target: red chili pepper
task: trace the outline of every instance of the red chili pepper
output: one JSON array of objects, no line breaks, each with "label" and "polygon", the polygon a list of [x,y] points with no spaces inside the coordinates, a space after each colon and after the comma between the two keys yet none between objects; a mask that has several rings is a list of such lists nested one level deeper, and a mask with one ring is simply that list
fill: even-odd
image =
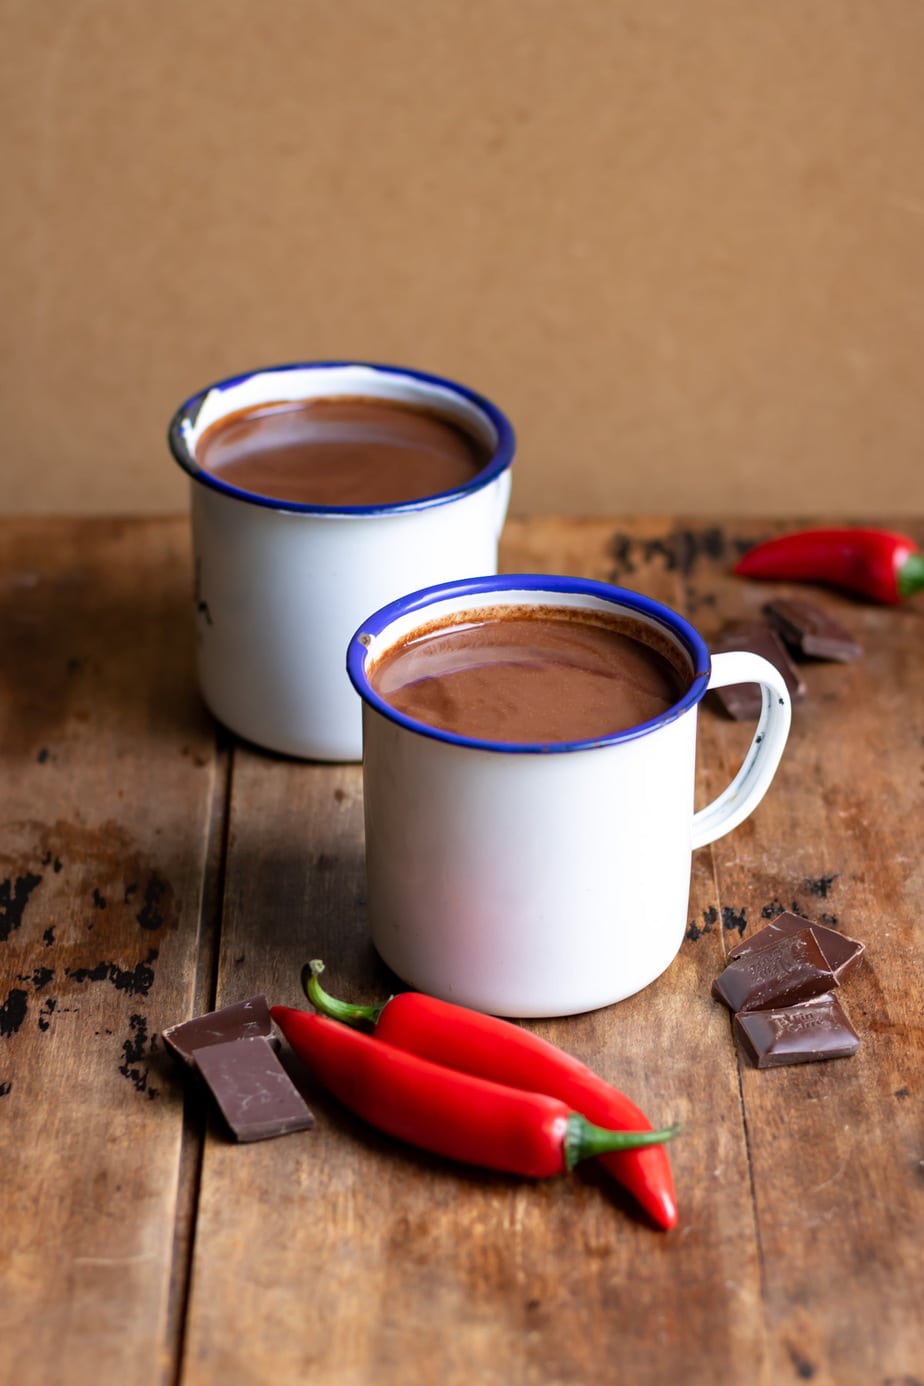
[{"label": "red chili pepper", "polygon": [[[651,1123],[636,1105],[581,1062],[540,1037],[509,1022],[415,992],[399,993],[379,1006],[355,1006],[333,999],[322,989],[317,975],[324,965],[314,961],[303,969],[303,985],[312,1004],[321,1012],[349,1024],[371,1024],[377,1038],[442,1065],[523,1090],[538,1091],[562,1100],[595,1124],[609,1129],[638,1130],[651,1129]],[[678,1215],[670,1161],[663,1144],[605,1154],[601,1162],[663,1229],[675,1227]]]},{"label": "red chili pepper", "polygon": [[559,1100],[544,1094],[516,1089],[437,1064],[320,1015],[276,1005],[270,1012],[296,1054],[345,1106],[378,1129],[430,1152],[471,1164],[534,1178],[550,1177],[568,1171],[579,1161],[604,1152],[665,1141],[677,1134],[678,1126],[658,1131],[607,1131],[593,1125]]},{"label": "red chili pepper", "polygon": [[884,604],[895,604],[924,587],[924,555],[909,536],[867,527],[807,530],[781,536],[752,547],[732,569],[736,574],[759,579],[783,579],[829,583]]}]

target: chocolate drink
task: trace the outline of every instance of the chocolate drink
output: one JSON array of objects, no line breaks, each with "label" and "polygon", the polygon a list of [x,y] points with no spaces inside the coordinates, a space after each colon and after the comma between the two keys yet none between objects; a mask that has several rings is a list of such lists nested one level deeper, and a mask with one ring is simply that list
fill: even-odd
[{"label": "chocolate drink", "polygon": [[433,411],[400,402],[360,397],[321,397],[302,401],[273,403],[239,411],[206,428],[195,450],[199,466],[238,488],[277,500],[333,507],[395,504],[434,495],[466,484],[490,460],[491,448],[453,421]]},{"label": "chocolate drink", "polygon": [[434,624],[385,654],[370,672],[373,688],[397,711],[442,730],[481,740],[527,744],[592,740],[638,725],[664,712],[680,699],[690,680],[679,669],[679,658],[666,640],[656,648],[657,634],[630,618],[583,612],[564,613],[559,607],[522,607],[493,608],[456,618],[456,623]]}]

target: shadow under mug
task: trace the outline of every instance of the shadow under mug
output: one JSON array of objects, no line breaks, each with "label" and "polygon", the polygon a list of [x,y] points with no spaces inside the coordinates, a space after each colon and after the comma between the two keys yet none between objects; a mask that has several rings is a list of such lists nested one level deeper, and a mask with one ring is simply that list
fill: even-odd
[{"label": "shadow under mug", "polygon": [[[224,379],[192,396],[173,416],[168,435],[172,455],[190,477],[199,683],[204,700],[216,717],[238,735],[272,751],[309,759],[353,762],[361,757],[361,711],[344,669],[343,653],[352,632],[368,611],[412,589],[475,573],[496,571],[498,541],[506,515],[515,442],[511,425],[495,404],[464,386],[435,375],[398,367],[351,361],[284,364]],[[234,486],[199,466],[196,446],[207,428],[234,413],[268,404],[339,396],[393,401],[435,411],[471,433],[491,450],[488,462],[464,485],[416,500],[391,504],[331,507],[276,500]]]},{"label": "shadow under mug", "polygon": [[[349,675],[363,702],[363,780],[368,910],[373,943],[387,965],[412,987],[482,1011],[513,1017],[564,1016],[603,1007],[639,991],[667,969],[680,948],[686,927],[692,852],[735,828],[760,802],[776,771],[790,729],[791,703],[783,677],[771,663],[750,651],[710,655],[702,638],[682,616],[647,596],[591,580],[543,575],[511,575],[462,580],[406,595],[364,620],[346,654]],[[685,692],[669,710],[638,726],[590,741],[527,745],[479,741],[434,728],[400,713],[379,695],[369,677],[379,659],[391,648],[433,623],[462,622],[505,607],[537,606],[621,614],[654,629],[657,644],[666,640],[687,675]],[[697,712],[706,689],[753,681],[762,687],[762,708],[752,742],[733,781],[711,804],[693,813]]]}]

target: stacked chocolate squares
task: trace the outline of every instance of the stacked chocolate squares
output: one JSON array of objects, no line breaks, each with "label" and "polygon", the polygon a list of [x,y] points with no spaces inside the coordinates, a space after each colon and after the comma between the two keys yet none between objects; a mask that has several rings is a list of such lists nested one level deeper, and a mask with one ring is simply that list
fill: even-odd
[{"label": "stacked chocolate squares", "polygon": [[728,965],[713,983],[712,994],[733,1012],[735,1028],[759,1069],[850,1056],[859,1048],[859,1039],[836,992],[845,974],[856,965],[864,951],[864,945],[827,926],[814,923],[794,913],[785,912],[730,952]]},{"label": "stacked chocolate squares", "polygon": [[[711,644],[712,653],[745,649],[762,655],[777,667],[783,675],[793,702],[802,701],[806,692],[806,684],[796,659],[848,662],[862,654],[862,647],[831,613],[813,602],[795,598],[780,598],[763,606],[763,618],[727,622]],[[761,710],[761,692],[758,684],[748,683],[715,690],[715,695],[732,718],[754,720]]]},{"label": "stacked chocolate squares", "polygon": [[313,1127],[314,1116],[281,1064],[266,997],[257,996],[164,1029],[162,1038],[178,1059],[201,1076],[215,1100],[234,1138],[240,1142],[251,1142]]}]

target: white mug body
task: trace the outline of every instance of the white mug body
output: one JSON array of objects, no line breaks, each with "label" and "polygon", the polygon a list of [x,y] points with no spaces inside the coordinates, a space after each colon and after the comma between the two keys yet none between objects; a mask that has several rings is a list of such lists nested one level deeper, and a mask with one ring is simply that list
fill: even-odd
[{"label": "white mug body", "polygon": [[[694,814],[697,712],[716,665],[698,634],[676,613],[635,593],[582,579],[517,575],[458,583],[415,595],[364,622],[351,645],[347,663],[363,702],[364,752],[363,779],[369,924],[374,945],[386,963],[410,986],[476,1009],[513,1017],[555,1016],[597,1009],[636,993],[668,969],[681,946],[686,926],[692,855],[700,814]],[[688,675],[685,694],[670,712],[636,728],[594,741],[529,747],[477,742],[435,730],[395,712],[377,695],[366,674],[378,658],[416,628],[479,608],[539,604],[615,610],[652,625],[673,643]],[[761,682],[766,692],[762,722],[725,809],[712,815],[710,841],[756,806],[776,768],[789,725],[789,699],[781,675],[759,656],[734,656],[746,660],[734,673]]]},{"label": "white mug body", "polygon": [[[351,634],[368,611],[416,588],[475,573],[496,571],[498,542],[508,506],[514,442],[510,425],[495,405],[461,385],[417,372],[363,363],[308,363],[258,371],[211,386],[179,409],[170,427],[170,443],[175,457],[190,475],[198,678],[204,700],[217,718],[238,735],[274,752],[312,760],[357,761],[362,751],[361,706],[344,669],[344,650]],[[438,409],[490,444],[492,458],[466,485],[441,494],[394,505],[327,507],[275,501],[243,491],[204,471],[196,461],[196,444],[206,428],[228,414],[264,403],[340,395],[387,399]]]}]

